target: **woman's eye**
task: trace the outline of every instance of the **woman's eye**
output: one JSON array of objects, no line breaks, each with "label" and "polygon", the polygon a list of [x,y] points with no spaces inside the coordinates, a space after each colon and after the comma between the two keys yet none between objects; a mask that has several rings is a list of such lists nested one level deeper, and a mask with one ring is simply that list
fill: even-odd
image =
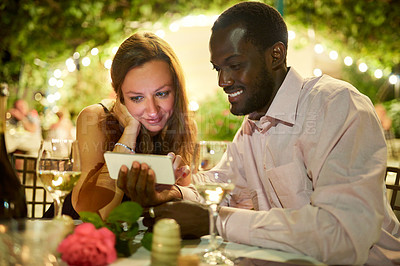
[{"label": "woman's eye", "polygon": [[141,101],[143,98],[142,96],[136,96],[134,97],[130,97],[130,100],[136,103]]},{"label": "woman's eye", "polygon": [[213,66],[213,70],[216,70],[218,73],[220,70],[220,68],[214,65]]},{"label": "woman's eye", "polygon": [[164,98],[168,96],[170,92],[168,91],[165,91],[161,92],[157,92],[156,95],[157,97]]}]

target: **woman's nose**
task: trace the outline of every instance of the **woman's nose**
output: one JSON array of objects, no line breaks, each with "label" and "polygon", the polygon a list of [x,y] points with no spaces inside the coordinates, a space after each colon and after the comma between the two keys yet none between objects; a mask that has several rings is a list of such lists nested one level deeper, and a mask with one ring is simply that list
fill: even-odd
[{"label": "woman's nose", "polygon": [[221,87],[225,87],[233,85],[234,82],[230,74],[226,71],[220,70],[219,75],[219,86]]},{"label": "woman's nose", "polygon": [[152,116],[156,116],[158,112],[158,105],[156,100],[152,98],[148,100],[146,106],[146,111],[148,115],[152,117]]}]

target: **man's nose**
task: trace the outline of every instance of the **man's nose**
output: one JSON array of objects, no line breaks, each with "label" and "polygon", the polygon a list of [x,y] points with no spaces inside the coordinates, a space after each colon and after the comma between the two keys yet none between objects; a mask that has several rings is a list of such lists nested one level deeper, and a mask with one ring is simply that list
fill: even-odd
[{"label": "man's nose", "polygon": [[221,70],[219,73],[219,86],[221,87],[225,87],[233,85],[234,82],[229,72]]}]

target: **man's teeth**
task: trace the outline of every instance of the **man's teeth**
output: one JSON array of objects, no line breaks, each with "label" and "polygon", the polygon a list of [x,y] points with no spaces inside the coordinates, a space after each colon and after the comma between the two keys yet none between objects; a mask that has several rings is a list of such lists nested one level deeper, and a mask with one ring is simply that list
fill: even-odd
[{"label": "man's teeth", "polygon": [[235,97],[243,93],[243,90],[238,90],[240,91],[237,91],[233,93],[228,94],[229,97]]}]

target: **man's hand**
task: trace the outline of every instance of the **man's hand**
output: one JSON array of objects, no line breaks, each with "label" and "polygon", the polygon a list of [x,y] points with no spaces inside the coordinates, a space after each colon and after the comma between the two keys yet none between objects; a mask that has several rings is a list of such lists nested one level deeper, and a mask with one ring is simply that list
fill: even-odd
[{"label": "man's hand", "polygon": [[155,218],[151,218],[147,212],[145,212],[143,224],[148,227],[152,227],[157,220],[165,218],[171,218],[175,220],[180,226],[181,234],[182,238],[187,239],[200,238],[201,236],[209,234],[209,212],[207,207],[199,203],[191,201],[180,200],[176,201],[171,201],[154,207],[154,212]]},{"label": "man's hand", "polygon": [[145,163],[140,164],[138,161],[134,161],[130,170],[124,164],[120,169],[117,182],[117,186],[133,201],[137,202],[144,207],[157,205],[175,199],[181,198],[181,193],[174,185],[163,185],[155,183],[156,178],[153,170]]}]

